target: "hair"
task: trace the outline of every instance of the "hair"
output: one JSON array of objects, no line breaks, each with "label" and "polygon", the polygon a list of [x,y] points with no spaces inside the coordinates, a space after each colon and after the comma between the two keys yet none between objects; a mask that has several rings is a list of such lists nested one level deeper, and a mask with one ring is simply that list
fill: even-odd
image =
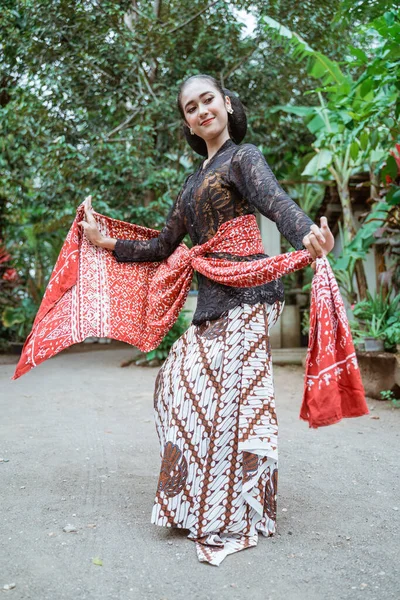
[{"label": "hair", "polygon": [[[226,88],[222,87],[220,83],[213,76],[206,74],[196,74],[189,77],[182,82],[180,86],[177,98],[177,107],[183,119],[186,121],[185,114],[182,105],[181,99],[182,93],[186,85],[191,81],[197,79],[204,79],[209,81],[212,85],[221,95],[225,100],[225,96],[229,96],[233,110],[232,114],[228,113],[228,131],[231,138],[235,143],[239,144],[245,136],[247,129],[247,119],[243,105],[238,96],[234,94]],[[188,125],[184,121],[183,126],[183,132],[188,143],[198,154],[207,157],[208,154],[205,140],[199,136],[191,134]]]}]

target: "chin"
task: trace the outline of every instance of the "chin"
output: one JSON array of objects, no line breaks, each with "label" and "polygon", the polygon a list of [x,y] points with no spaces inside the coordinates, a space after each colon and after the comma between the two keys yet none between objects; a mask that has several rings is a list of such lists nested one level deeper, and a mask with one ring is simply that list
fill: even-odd
[{"label": "chin", "polygon": [[202,136],[204,139],[208,139],[210,140],[216,138],[222,134],[224,130],[223,126],[218,128],[218,129],[215,127],[211,127],[213,128],[209,128],[209,131],[204,131]]}]

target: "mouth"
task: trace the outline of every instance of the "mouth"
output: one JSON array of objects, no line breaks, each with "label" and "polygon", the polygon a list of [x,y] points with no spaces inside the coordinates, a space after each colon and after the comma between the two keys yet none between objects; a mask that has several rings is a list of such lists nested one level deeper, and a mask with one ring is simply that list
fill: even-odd
[{"label": "mouth", "polygon": [[211,121],[215,119],[215,117],[213,117],[211,118],[206,120],[201,123],[201,126],[206,125],[211,122]]}]

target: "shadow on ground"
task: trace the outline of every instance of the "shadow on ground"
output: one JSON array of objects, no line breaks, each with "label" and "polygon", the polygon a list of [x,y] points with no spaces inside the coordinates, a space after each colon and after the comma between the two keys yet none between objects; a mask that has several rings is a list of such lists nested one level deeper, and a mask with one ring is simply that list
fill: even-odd
[{"label": "shadow on ground", "polygon": [[[2,549],[0,589],[15,582],[15,588],[2,593],[14,600],[106,600],[153,599],[157,600],[216,599],[286,600],[399,599],[400,587],[397,570],[399,551],[399,472],[400,410],[391,409],[387,403],[370,402],[371,415],[313,431],[299,417],[304,372],[300,366],[274,367],[278,416],[280,425],[278,515],[278,535],[260,539],[259,546],[229,557],[217,568],[198,563],[193,542],[186,539],[186,533],[158,528],[149,523],[159,469],[159,448],[153,420],[153,388],[157,369],[119,366],[133,354],[131,348],[122,348],[81,353],[63,353],[12,383],[13,364],[0,365],[1,415],[0,477],[2,501],[0,543]],[[62,531],[69,524],[76,532]]]}]

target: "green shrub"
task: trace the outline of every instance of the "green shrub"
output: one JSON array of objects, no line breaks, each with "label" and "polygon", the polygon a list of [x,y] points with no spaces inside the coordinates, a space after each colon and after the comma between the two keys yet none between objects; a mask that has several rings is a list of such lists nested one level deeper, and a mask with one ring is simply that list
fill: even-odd
[{"label": "green shrub", "polygon": [[[189,311],[183,310],[179,315],[177,320],[173,326],[163,339],[157,348],[145,354],[146,363],[156,360],[160,362],[164,361],[167,357],[172,346],[185,332],[189,326],[190,322],[188,315]],[[140,361],[142,365],[144,363]]]}]

